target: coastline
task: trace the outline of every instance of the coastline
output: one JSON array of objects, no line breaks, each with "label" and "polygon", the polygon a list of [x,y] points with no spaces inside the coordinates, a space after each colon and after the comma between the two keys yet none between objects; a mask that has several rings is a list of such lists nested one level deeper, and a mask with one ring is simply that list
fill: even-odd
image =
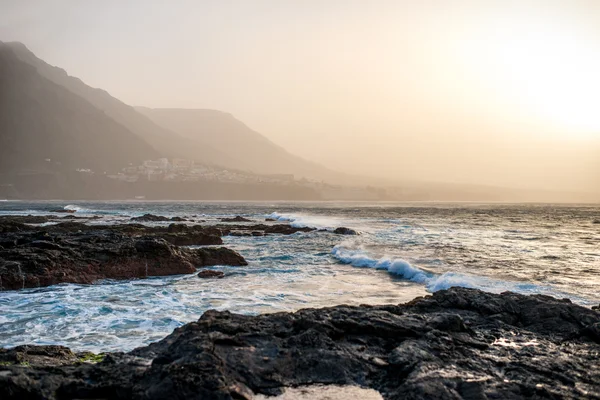
[{"label": "coastline", "polygon": [[492,294],[473,289],[452,288],[399,305],[373,306],[338,306],[320,309],[304,309],[296,312],[248,316],[210,310],[197,321],[187,324],[160,341],[127,353],[74,353],[62,346],[23,346],[0,350],[0,394],[3,399],[39,398],[190,399],[253,399],[256,395],[269,396],[281,395],[288,387],[309,388],[316,384],[375,389],[384,399],[401,398],[462,398],[475,399],[498,398],[595,398],[600,390],[600,369],[596,363],[600,349],[600,313],[562,300],[540,295],[525,296],[513,293]]},{"label": "coastline", "polygon": [[[454,286],[402,304],[370,305],[347,305],[254,315],[208,309],[198,320],[178,327],[163,339],[127,352],[92,353],[58,345],[22,345],[0,349],[0,399],[36,398],[55,399],[99,398],[132,399],[167,398],[229,399],[398,398],[484,399],[489,398],[594,398],[600,391],[600,368],[596,365],[600,347],[600,311],[541,294],[527,295],[508,292],[497,294]],[[164,216],[139,212],[136,216],[122,216],[116,224],[101,216],[87,214],[68,206],[46,215],[0,215],[0,277],[4,289],[16,290],[65,283],[91,284],[104,279],[143,279],[155,276],[187,274],[194,279],[218,279],[248,263],[241,254],[227,247],[238,240],[281,239],[298,240],[309,235],[333,240],[360,238],[362,233],[342,226],[323,228],[301,226],[296,220],[274,213],[259,220],[232,214],[213,216],[209,224],[202,215]],[[225,272],[212,266],[229,265]]]}]

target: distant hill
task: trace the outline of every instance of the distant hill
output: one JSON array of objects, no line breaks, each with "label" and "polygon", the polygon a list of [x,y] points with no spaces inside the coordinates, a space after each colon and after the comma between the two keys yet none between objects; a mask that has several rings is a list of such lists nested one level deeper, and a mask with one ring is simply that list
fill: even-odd
[{"label": "distant hill", "polygon": [[19,42],[12,42],[5,45],[11,48],[20,60],[34,67],[40,75],[78,95],[85,99],[108,116],[154,147],[161,156],[170,158],[178,157],[201,161],[207,164],[219,164],[226,165],[229,161],[226,155],[221,153],[206,143],[182,137],[175,133],[156,124],[130,106],[113,97],[106,91],[88,86],[78,78],[68,75],[65,70],[48,64],[37,57],[23,44]]},{"label": "distant hill", "polygon": [[293,174],[297,176],[343,183],[353,181],[350,176],[330,170],[323,166],[294,155],[274,143],[261,134],[253,130],[230,114],[220,111],[204,109],[178,109],[162,108],[156,109],[141,107],[135,108],[147,116],[158,125],[175,132],[181,136],[203,142],[227,156],[228,161],[226,165],[232,168],[247,170],[262,174]]},{"label": "distant hill", "polygon": [[68,75],[65,70],[51,65],[40,59],[23,44],[18,42],[4,43],[21,61],[34,67],[41,76],[83,98],[110,118],[144,140],[156,150],[156,154],[169,158],[180,157],[233,169],[246,170],[263,174],[288,174],[339,183],[356,183],[355,178],[328,169],[320,165],[295,156],[227,113],[211,110],[163,109],[134,108],[113,97],[106,91],[88,86],[78,78]]},{"label": "distant hill", "polygon": [[157,157],[159,153],[155,149],[122,125],[116,122],[83,98],[42,76],[35,68],[21,60],[14,52],[14,46],[0,42],[0,173],[28,170],[45,171],[51,169],[73,170],[77,168],[88,168],[97,171],[113,171],[133,163],[138,163],[143,160]]}]

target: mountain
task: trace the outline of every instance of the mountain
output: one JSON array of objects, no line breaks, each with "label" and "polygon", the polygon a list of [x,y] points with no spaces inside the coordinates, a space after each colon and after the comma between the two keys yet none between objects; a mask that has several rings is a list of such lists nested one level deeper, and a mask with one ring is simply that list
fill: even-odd
[{"label": "mountain", "polygon": [[351,182],[352,178],[344,174],[336,172],[292,154],[274,143],[261,134],[253,130],[230,114],[220,111],[204,109],[178,109],[162,108],[156,109],[141,107],[135,108],[159,125],[184,137],[205,143],[224,154],[228,157],[229,161],[226,165],[232,168],[247,170],[262,174],[293,174],[297,176],[342,183]]},{"label": "mountain", "polygon": [[5,43],[17,56],[20,60],[34,67],[41,76],[83,98],[106,115],[152,146],[160,156],[169,158],[180,157],[233,169],[247,170],[264,174],[290,174],[339,183],[356,183],[355,179],[293,155],[227,113],[211,110],[195,110],[134,108],[113,97],[106,91],[89,86],[76,77],[69,76],[65,70],[51,65],[40,59],[23,44],[18,42]]},{"label": "mountain", "polygon": [[13,50],[13,46],[0,42],[0,173],[28,170],[45,171],[49,169],[73,170],[77,168],[88,168],[97,171],[113,171],[129,164],[159,156],[154,148],[81,97],[42,76],[35,68],[21,60]]},{"label": "mountain", "polygon": [[207,164],[220,164],[225,165],[229,162],[228,157],[206,143],[182,137],[171,131],[154,123],[148,118],[138,112],[132,107],[113,97],[106,91],[88,86],[78,78],[68,75],[65,70],[51,65],[40,59],[23,44],[18,41],[5,44],[11,48],[20,60],[34,67],[40,75],[85,99],[95,107],[139,137],[148,142],[163,157],[173,158],[178,157],[201,161]]}]

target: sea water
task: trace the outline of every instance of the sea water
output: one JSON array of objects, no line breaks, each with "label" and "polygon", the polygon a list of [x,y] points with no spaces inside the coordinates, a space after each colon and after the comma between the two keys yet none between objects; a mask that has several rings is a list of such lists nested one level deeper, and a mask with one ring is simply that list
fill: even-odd
[{"label": "sea water", "polygon": [[[1,202],[0,215],[46,215],[57,209],[74,210],[76,216],[100,216],[89,224],[129,223],[131,217],[149,213],[190,218],[206,225],[219,223],[219,218],[240,215],[262,223],[268,218],[298,226],[315,227],[322,231],[259,237],[224,237],[225,245],[241,253],[250,264],[243,267],[217,266],[211,268],[225,272],[224,279],[200,279],[195,274],[120,281],[102,281],[92,285],[63,284],[45,288],[0,292],[0,348],[25,344],[61,344],[77,350],[106,351],[127,351],[160,339],[187,322],[195,321],[208,309],[254,314],[347,304],[398,304],[451,286],[464,286],[494,292],[513,291],[526,294],[542,294],[569,299],[584,306],[597,305],[600,299],[600,206],[450,203],[342,203],[142,202]],[[336,235],[330,231],[341,225],[361,232],[358,236]]]}]

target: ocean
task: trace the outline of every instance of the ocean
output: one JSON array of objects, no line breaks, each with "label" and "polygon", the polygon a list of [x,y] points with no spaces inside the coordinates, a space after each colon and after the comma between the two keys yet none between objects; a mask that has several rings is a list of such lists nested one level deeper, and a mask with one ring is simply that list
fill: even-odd
[{"label": "ocean", "polygon": [[[398,304],[453,286],[471,287],[493,292],[513,291],[526,294],[540,294],[569,299],[584,306],[598,305],[600,301],[600,206],[587,205],[436,203],[194,202],[42,202],[0,201],[0,215],[47,215],[58,209],[73,209],[76,215],[102,217],[89,224],[128,223],[131,217],[147,214],[201,218],[207,226],[217,223],[219,218],[239,215],[261,223],[270,218],[297,226],[315,227],[323,231],[259,237],[224,237],[225,246],[240,252],[250,264],[243,267],[218,266],[211,268],[225,272],[225,279],[203,280],[194,274],[123,281],[102,281],[92,285],[64,284],[43,288],[0,292],[0,348],[24,344],[61,344],[77,350],[102,351],[127,351],[161,339],[183,324],[197,320],[206,310],[215,309],[248,314],[268,313],[342,304]],[[331,231],[338,227],[347,227],[361,232],[358,236],[335,235]]]}]

